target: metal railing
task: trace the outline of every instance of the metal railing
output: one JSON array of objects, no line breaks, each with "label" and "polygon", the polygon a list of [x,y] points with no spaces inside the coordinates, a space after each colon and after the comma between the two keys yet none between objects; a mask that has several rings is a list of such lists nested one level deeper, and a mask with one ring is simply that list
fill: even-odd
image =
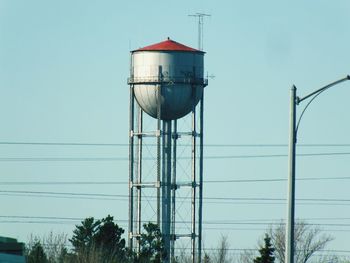
[{"label": "metal railing", "polygon": [[151,76],[149,77],[131,77],[127,80],[129,85],[140,85],[144,84],[153,85],[163,84],[164,85],[185,84],[195,85],[199,85],[204,87],[208,85],[208,79],[206,78],[185,77],[167,77],[169,76],[159,78],[158,76]]}]

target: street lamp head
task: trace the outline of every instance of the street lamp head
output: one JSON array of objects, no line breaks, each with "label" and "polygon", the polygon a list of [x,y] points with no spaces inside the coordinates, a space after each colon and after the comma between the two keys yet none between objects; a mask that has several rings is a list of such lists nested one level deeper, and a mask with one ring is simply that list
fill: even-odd
[{"label": "street lamp head", "polygon": [[350,80],[350,75],[347,75],[347,79]]}]

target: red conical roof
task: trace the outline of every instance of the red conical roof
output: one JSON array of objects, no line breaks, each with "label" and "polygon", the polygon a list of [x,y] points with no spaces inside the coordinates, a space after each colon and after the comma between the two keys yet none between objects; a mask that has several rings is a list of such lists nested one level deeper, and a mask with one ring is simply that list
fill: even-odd
[{"label": "red conical roof", "polygon": [[162,42],[147,46],[133,51],[176,51],[195,52],[200,52],[204,53],[204,52],[187,46],[179,43],[168,38],[168,39]]}]

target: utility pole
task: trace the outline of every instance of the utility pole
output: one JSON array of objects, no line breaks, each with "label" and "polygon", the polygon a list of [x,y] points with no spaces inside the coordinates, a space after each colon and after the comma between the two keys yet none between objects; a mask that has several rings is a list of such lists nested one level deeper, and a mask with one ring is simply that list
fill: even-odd
[{"label": "utility pole", "polygon": [[198,19],[198,48],[201,52],[203,49],[203,31],[204,17],[208,17],[212,16],[210,14],[200,13],[195,13],[187,16],[193,17],[197,17]]},{"label": "utility pole", "polygon": [[[303,97],[297,97],[297,88],[293,85],[290,92],[290,129],[289,150],[289,154],[288,185],[287,208],[287,214],[285,244],[285,263],[295,263],[295,243],[294,237],[295,223],[295,196],[296,164],[296,151],[297,137],[299,125],[302,118],[306,110],[313,101],[316,98],[322,93],[332,87],[345,81],[350,80],[350,75],[329,84]],[[296,116],[296,109],[299,104],[306,99],[310,99],[301,113],[298,122]]]}]

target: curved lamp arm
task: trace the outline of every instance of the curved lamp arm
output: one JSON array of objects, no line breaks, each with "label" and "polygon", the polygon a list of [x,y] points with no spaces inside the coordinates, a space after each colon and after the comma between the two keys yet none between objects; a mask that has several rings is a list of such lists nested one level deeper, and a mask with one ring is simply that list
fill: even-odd
[{"label": "curved lamp arm", "polygon": [[295,131],[296,135],[298,130],[300,122],[306,110],[312,102],[315,99],[322,93],[333,86],[334,86],[345,81],[350,80],[350,75],[347,75],[346,77],[329,84],[307,95],[301,98],[297,97],[296,98],[296,104],[299,105],[300,103],[301,102],[308,98],[312,97],[312,98],[307,104],[303,110],[298,120]]}]

